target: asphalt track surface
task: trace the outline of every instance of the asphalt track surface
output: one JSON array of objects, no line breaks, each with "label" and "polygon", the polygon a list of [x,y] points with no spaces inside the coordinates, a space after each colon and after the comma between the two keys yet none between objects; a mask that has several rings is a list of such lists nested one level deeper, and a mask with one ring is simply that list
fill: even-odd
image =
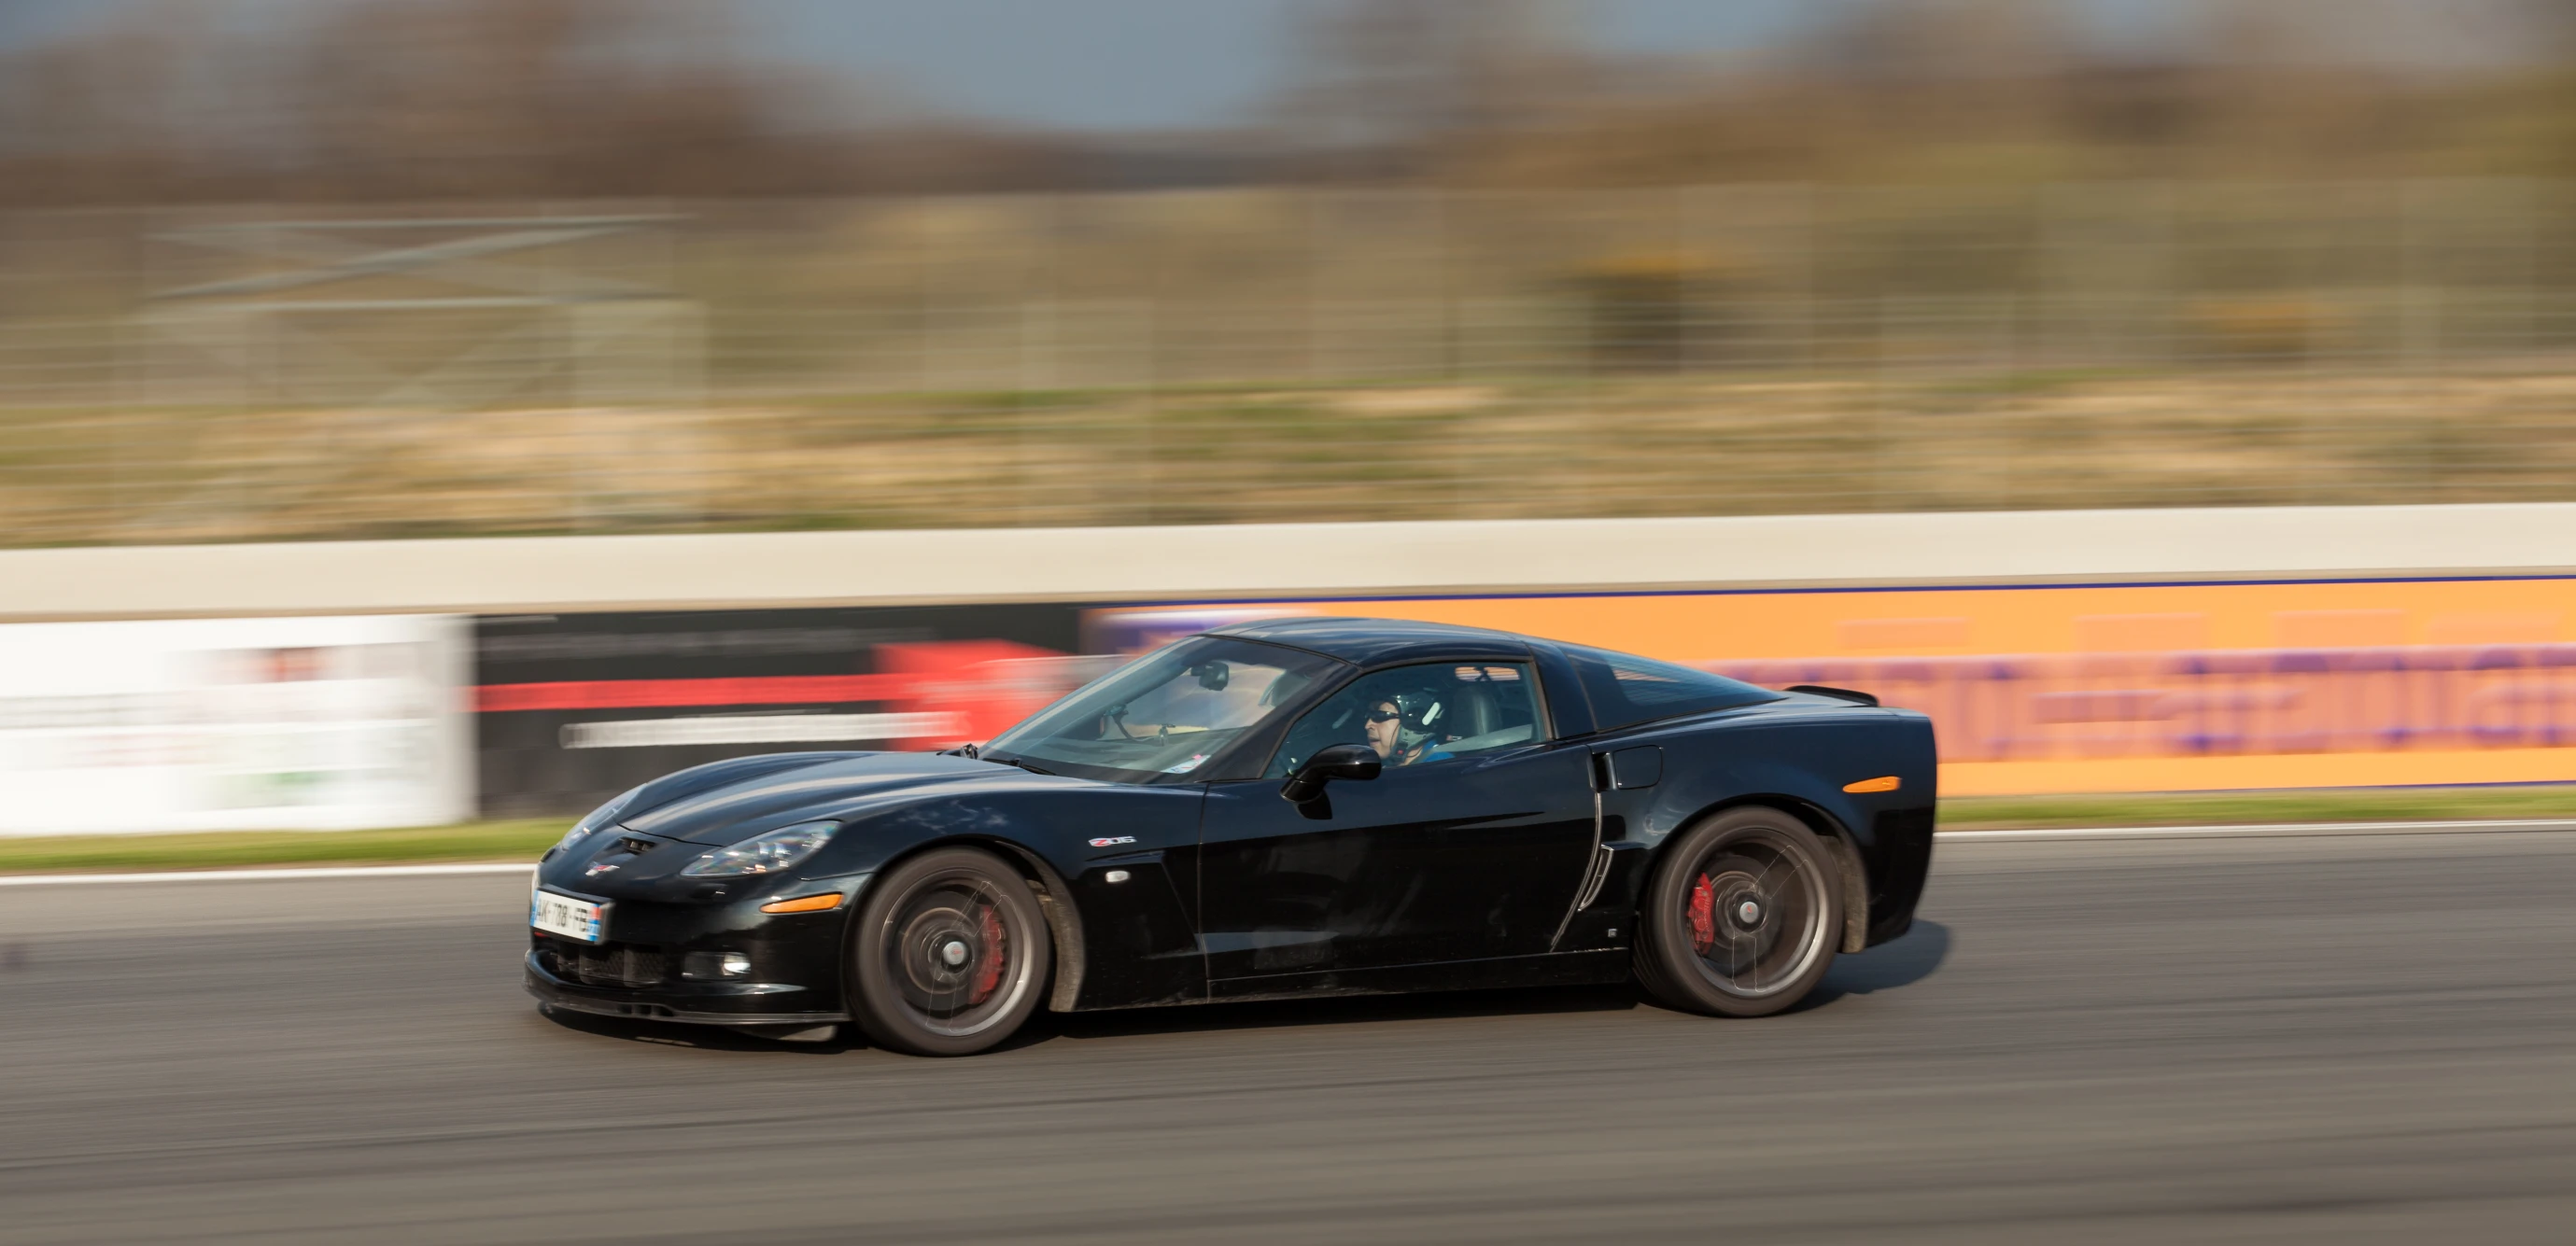
[{"label": "asphalt track surface", "polygon": [[1612,988],[1177,1009],[1053,1019],[1011,1048],[968,1060],[924,1061],[856,1046],[786,1047],[686,1030],[541,1018],[517,984],[523,882],[490,876],[22,888],[0,893],[0,1242],[1542,1242],[1658,1240],[1988,1242],[2570,1242],[2576,1212],[2576,833],[2176,841],[1943,844],[1916,934],[1840,964],[1812,1005],[1769,1021],[1725,1022],[1669,1013]]}]

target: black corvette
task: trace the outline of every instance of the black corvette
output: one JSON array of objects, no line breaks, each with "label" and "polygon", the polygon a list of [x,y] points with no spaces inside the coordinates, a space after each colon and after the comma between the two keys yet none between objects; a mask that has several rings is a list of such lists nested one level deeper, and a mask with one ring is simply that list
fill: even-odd
[{"label": "black corvette", "polygon": [[584,818],[541,862],[532,901],[527,987],[551,1009],[753,1028],[778,1037],[820,1037],[853,1020],[878,1044],[922,1054],[966,1054],[1001,1042],[1041,1006],[1061,1011],[1290,996],[1636,980],[1674,1008],[1735,1017],[1777,1013],[1809,993],[1837,954],[1904,934],[1930,864],[1936,763],[1929,720],[1838,689],[1774,691],[1647,659],[1477,629],[1380,620],[1306,619],[1231,626],[1170,645],[1091,683],[981,747],[948,753],[818,752],[747,757],[684,770],[634,789]]}]

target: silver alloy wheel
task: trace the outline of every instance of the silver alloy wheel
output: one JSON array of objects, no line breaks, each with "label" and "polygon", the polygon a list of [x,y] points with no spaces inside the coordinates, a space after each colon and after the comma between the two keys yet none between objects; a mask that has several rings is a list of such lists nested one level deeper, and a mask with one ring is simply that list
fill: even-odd
[{"label": "silver alloy wheel", "polygon": [[1682,896],[1683,917],[1690,934],[1693,965],[1710,987],[1743,999],[1764,999],[1800,982],[1814,962],[1827,951],[1829,905],[1826,880],[1812,867],[1811,858],[1772,838],[1773,832],[1756,832],[1718,845],[1692,866],[1692,878]]},{"label": "silver alloy wheel", "polygon": [[1025,927],[988,880],[962,869],[920,878],[890,912],[880,940],[881,952],[913,1025],[934,1034],[954,1038],[978,1034],[1012,1013],[1024,995],[1034,987],[1034,958],[1027,953],[1032,939],[1045,936]]}]

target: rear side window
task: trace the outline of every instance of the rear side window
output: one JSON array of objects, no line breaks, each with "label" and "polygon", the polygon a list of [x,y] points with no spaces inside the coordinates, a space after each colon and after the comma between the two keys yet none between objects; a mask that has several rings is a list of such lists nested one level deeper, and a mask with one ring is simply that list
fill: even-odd
[{"label": "rear side window", "polygon": [[1609,651],[1563,646],[1591,705],[1598,730],[1607,731],[1639,723],[1780,699],[1779,693],[1707,672]]}]

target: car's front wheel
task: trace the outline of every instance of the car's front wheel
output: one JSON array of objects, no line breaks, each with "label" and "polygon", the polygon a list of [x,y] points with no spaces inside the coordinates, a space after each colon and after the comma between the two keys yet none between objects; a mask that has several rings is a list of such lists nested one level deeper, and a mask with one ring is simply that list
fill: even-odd
[{"label": "car's front wheel", "polygon": [[900,863],[871,886],[854,926],[850,954],[853,1016],[877,1045],[922,1055],[963,1055],[985,1050],[1011,1036],[1036,1009],[1046,978],[1052,950],[1043,914],[1025,879],[992,854],[967,847],[931,851]]},{"label": "car's front wheel", "polygon": [[1769,807],[1743,807],[1718,814],[1681,833],[1667,849],[1648,887],[1636,956],[1637,976],[1651,993],[1675,1009],[1747,1018],[1787,1009],[1811,992],[1831,966],[1843,920],[1838,873],[1821,840],[1796,817]]}]

